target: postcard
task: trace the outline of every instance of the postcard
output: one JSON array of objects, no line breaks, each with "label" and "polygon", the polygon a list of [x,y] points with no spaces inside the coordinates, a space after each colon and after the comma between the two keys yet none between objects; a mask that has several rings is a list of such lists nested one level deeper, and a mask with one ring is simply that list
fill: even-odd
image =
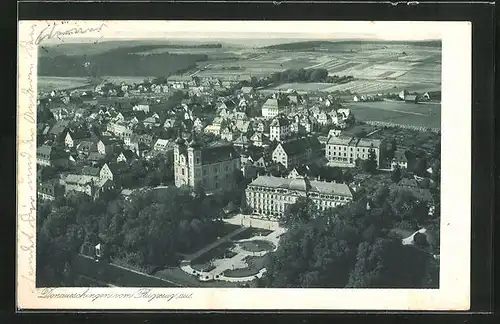
[{"label": "postcard", "polygon": [[171,310],[468,310],[470,305],[471,139],[471,28],[470,22],[370,21],[34,21],[19,21],[18,49],[17,220],[17,309],[120,310],[162,309]]}]

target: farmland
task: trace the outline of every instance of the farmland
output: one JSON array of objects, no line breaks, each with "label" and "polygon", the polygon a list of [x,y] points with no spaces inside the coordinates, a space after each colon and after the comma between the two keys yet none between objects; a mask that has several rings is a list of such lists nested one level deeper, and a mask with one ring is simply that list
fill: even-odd
[{"label": "farmland", "polygon": [[49,91],[55,89],[60,89],[60,90],[73,88],[80,87],[87,85],[87,78],[81,77],[57,77],[39,76],[37,79],[37,85],[38,91]]},{"label": "farmland", "polygon": [[346,105],[346,107],[351,109],[357,120],[364,121],[377,121],[425,127],[428,128],[440,128],[441,122],[441,105],[437,104],[416,104],[400,102],[385,101],[381,102],[351,103]]},{"label": "farmland", "polygon": [[[224,46],[212,48],[178,47],[163,45],[147,45],[143,43],[139,46],[134,46],[134,41],[120,43],[114,47],[107,45],[106,49],[96,53],[91,52],[92,63],[98,66],[99,73],[107,75],[130,76],[139,81],[146,76],[165,76],[184,70],[191,70],[187,74],[200,77],[213,77],[222,79],[248,77],[266,77],[275,72],[279,72],[289,69],[326,69],[330,75],[345,76],[354,76],[354,81],[343,83],[291,83],[275,85],[265,90],[294,89],[300,92],[318,91],[331,92],[349,92],[357,94],[395,93],[404,90],[421,92],[430,91],[439,91],[441,87],[441,48],[439,44],[387,42],[375,42],[371,43],[350,41],[334,42],[305,42],[299,46],[276,46],[256,48]],[[88,75],[88,71],[73,68],[69,69],[53,69],[51,59],[42,57],[40,74],[46,76],[66,76],[71,77]],[[63,58],[71,66],[80,66],[84,59],[76,59],[85,53],[83,45],[76,45],[80,50],[71,52],[71,48],[64,48],[73,54]],[[110,61],[123,61],[118,69],[110,69]],[[133,71],[127,68],[134,65]],[[61,57],[57,58],[59,65]]]},{"label": "farmland", "polygon": [[[296,83],[279,85],[270,90],[294,89],[300,92],[305,92],[314,90],[327,92],[344,91],[361,94],[373,94],[383,92],[398,92],[402,90],[415,91],[436,91],[441,89],[441,58],[440,47],[436,46],[411,45],[385,43],[366,45],[343,43],[336,47],[333,42],[329,48],[281,51],[276,49],[261,49],[256,52],[242,54],[239,59],[229,61],[209,59],[209,62],[198,62],[200,69],[197,76],[234,77],[242,75],[260,77],[265,77],[275,72],[290,69],[303,69],[321,68],[326,69],[330,75],[347,76],[351,75],[357,80],[342,84],[310,84]],[[223,69],[229,64],[239,68],[232,70]]]}]

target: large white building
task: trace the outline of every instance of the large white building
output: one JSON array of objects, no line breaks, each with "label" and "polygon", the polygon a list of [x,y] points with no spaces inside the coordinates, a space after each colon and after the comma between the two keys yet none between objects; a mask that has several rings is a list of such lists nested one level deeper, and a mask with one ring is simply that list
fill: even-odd
[{"label": "large white building", "polygon": [[287,214],[288,206],[296,202],[299,197],[308,197],[322,210],[342,205],[352,201],[353,197],[351,190],[346,184],[310,180],[302,177],[292,178],[284,178],[268,176],[260,176],[249,184],[245,192],[246,196],[247,205],[252,209],[252,213],[258,215],[269,218],[277,218]]},{"label": "large white building", "polygon": [[326,145],[326,157],[328,160],[330,165],[344,167],[356,167],[356,160],[367,160],[371,149],[375,154],[378,169],[382,164],[381,151],[382,145],[382,141],[378,139],[361,138],[342,136],[330,137]]}]

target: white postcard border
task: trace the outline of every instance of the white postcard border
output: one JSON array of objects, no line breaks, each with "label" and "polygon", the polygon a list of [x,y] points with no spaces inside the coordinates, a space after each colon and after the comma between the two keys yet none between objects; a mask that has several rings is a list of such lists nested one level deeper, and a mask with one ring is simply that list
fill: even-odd
[{"label": "white postcard border", "polygon": [[[318,38],[326,37],[329,30],[336,31],[348,28],[350,32],[366,32],[374,29],[381,34],[390,30],[401,36],[430,32],[439,33],[442,38],[442,168],[440,289],[275,289],[171,288],[61,288],[47,289],[35,288],[36,206],[36,152],[37,36],[48,26],[46,22],[36,21],[20,21],[19,25],[18,46],[18,68],[17,211],[17,270],[16,279],[17,307],[23,309],[198,309],[224,310],[229,309],[251,310],[255,309],[366,310],[468,310],[470,303],[471,138],[471,22],[295,22],[290,21],[274,22],[265,21],[230,22],[231,28],[227,28],[227,22],[178,21],[174,22],[108,21],[66,21],[64,31],[73,30],[57,37],[70,37],[79,33],[89,37],[100,37],[116,26],[129,31],[150,29],[154,26],[161,30],[166,22],[170,29],[176,26],[180,32],[188,33],[198,30],[215,33],[227,30],[234,32],[249,33],[253,31],[310,33]],[[134,37],[152,37],[146,32]]]}]

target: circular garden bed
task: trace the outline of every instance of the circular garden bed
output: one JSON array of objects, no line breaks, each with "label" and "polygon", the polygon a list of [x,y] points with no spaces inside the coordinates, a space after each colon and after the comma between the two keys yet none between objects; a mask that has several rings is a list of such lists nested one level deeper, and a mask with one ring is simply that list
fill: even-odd
[{"label": "circular garden bed", "polygon": [[270,242],[262,240],[253,240],[251,241],[247,241],[238,243],[243,250],[250,252],[254,252],[271,251],[275,248],[274,244]]}]

